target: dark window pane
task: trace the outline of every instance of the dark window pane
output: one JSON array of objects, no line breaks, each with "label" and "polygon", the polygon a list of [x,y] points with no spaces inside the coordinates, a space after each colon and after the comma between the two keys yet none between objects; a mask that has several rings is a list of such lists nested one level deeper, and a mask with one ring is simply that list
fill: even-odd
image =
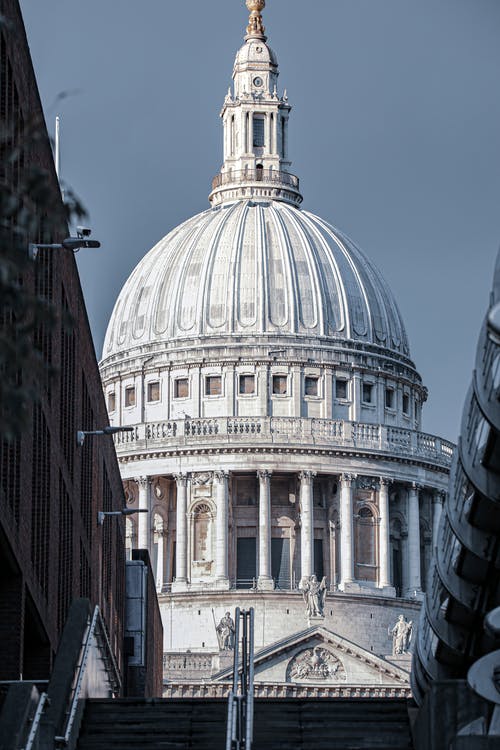
[{"label": "dark window pane", "polygon": [[253,147],[264,147],[265,143],[264,125],[265,121],[263,117],[253,117]]},{"label": "dark window pane", "polygon": [[273,375],[273,394],[284,395],[287,393],[287,376],[281,375]]},{"label": "dark window pane", "polygon": [[273,538],[271,541],[271,565],[272,575],[277,589],[291,589],[290,556],[290,538]]},{"label": "dark window pane", "polygon": [[363,384],[362,391],[362,397],[364,402],[367,403],[372,403],[373,391],[373,386],[370,384]]},{"label": "dark window pane", "polygon": [[116,408],[116,397],[114,392],[112,392],[108,394],[108,410],[109,412],[113,412]]},{"label": "dark window pane", "polygon": [[305,395],[310,396],[318,396],[318,386],[319,378],[311,376],[305,376]]},{"label": "dark window pane", "polygon": [[336,379],[336,399],[347,399],[347,381],[342,379]]},{"label": "dark window pane", "polygon": [[158,401],[160,400],[160,385],[158,381],[148,383],[147,394],[147,400],[151,402]]},{"label": "dark window pane", "polygon": [[252,537],[244,538],[237,538],[237,588],[252,588],[256,575],[257,555],[256,538]]},{"label": "dark window pane", "polygon": [[187,378],[179,379],[175,381],[174,386],[174,398],[187,398],[189,395],[189,386]]},{"label": "dark window pane", "polygon": [[409,396],[406,394],[404,394],[403,397],[403,412],[406,414],[410,413],[409,412]]},{"label": "dark window pane", "polygon": [[255,394],[255,375],[240,375],[240,386],[239,390],[240,394]]},{"label": "dark window pane", "polygon": [[385,404],[386,408],[390,409],[394,408],[394,390],[392,389],[387,388],[385,391]]},{"label": "dark window pane", "polygon": [[205,380],[205,395],[212,396],[217,395],[221,395],[222,391],[222,381],[221,376],[207,376]]}]

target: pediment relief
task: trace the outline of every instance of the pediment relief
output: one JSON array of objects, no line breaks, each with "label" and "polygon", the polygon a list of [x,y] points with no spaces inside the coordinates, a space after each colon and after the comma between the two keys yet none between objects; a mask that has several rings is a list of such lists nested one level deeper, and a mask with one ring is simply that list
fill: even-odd
[{"label": "pediment relief", "polygon": [[329,649],[317,645],[312,648],[302,650],[291,659],[286,670],[286,682],[303,683],[346,682],[346,672],[342,661]]}]

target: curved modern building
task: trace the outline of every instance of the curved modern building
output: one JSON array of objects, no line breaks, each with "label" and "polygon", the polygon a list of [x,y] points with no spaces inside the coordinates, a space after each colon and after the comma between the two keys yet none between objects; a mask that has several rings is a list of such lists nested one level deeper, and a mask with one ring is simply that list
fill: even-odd
[{"label": "curved modern building", "polygon": [[[302,207],[299,179],[292,173],[287,141],[291,104],[279,88],[277,59],[267,42],[261,14],[265,0],[248,0],[250,19],[244,43],[236,57],[232,84],[222,107],[224,162],[212,185],[209,208],[172,230],[138,264],[120,293],[106,335],[101,370],[111,423],[134,427],[115,442],[128,501],[150,513],[128,518],[128,546],[149,547],[155,568],[165,631],[165,677],[171,694],[195,693],[200,680],[222,681],[228,654],[220,650],[215,625],[236,606],[256,607],[256,679],[265,695],[295,690],[382,689],[408,690],[407,656],[385,657],[393,648],[388,632],[402,613],[406,622],[415,621],[448,478],[453,445],[421,431],[421,415],[427,392],[411,358],[405,328],[393,294],[375,265],[346,235]],[[305,614],[303,594],[315,577],[328,588],[321,616]],[[311,668],[290,668],[298,660]]]}]

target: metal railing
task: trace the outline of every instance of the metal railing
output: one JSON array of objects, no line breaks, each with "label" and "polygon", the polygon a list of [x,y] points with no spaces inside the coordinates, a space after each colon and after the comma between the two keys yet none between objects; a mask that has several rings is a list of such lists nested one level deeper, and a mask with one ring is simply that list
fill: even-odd
[{"label": "metal railing", "polygon": [[82,645],[81,655],[75,673],[72,691],[69,701],[69,708],[64,729],[64,734],[55,738],[56,744],[68,746],[74,732],[78,732],[80,715],[82,706],[81,702],[84,695],[84,689],[91,652],[94,646],[97,645],[105,666],[107,678],[114,694],[118,694],[121,688],[121,680],[119,670],[111,646],[104,621],[97,605],[94,611]]},{"label": "metal railing", "polygon": [[[234,652],[233,681],[232,689],[228,701],[228,713],[226,743],[226,750],[251,750],[253,739],[254,695],[254,609],[244,610],[236,608],[235,617]],[[241,631],[241,662],[240,659],[240,629]]]},{"label": "metal railing", "polygon": [[341,420],[312,418],[270,417],[216,417],[212,418],[190,418],[133,425],[133,431],[117,434],[114,438],[118,454],[126,453],[130,450],[147,448],[161,450],[171,446],[187,445],[195,447],[206,442],[213,444],[243,444],[247,441],[253,443],[257,437],[262,445],[306,445],[371,450],[405,458],[421,459],[447,467],[451,466],[454,444],[436,436],[409,429],[378,424],[359,423]]},{"label": "metal railing", "polygon": [[250,182],[264,182],[272,184],[279,184],[299,190],[299,178],[292,174],[286,172],[269,169],[250,169],[246,170],[239,170],[221,173],[215,176],[212,182],[212,190],[215,190],[224,185],[239,184]]}]

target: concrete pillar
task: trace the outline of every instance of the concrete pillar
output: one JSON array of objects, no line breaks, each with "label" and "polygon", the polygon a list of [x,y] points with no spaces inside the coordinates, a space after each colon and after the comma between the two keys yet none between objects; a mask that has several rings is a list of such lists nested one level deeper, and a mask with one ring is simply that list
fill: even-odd
[{"label": "concrete pillar", "polygon": [[339,590],[345,590],[354,579],[353,554],[353,508],[352,485],[354,477],[348,474],[342,474],[340,481],[340,577]]},{"label": "concrete pillar", "polygon": [[390,535],[389,502],[389,488],[390,480],[380,477],[379,502],[379,511],[380,515],[379,532],[379,587],[383,588],[391,586],[390,575]]},{"label": "concrete pillar", "polygon": [[138,508],[142,511],[148,511],[137,514],[138,540],[138,549],[146,549],[151,553],[150,536],[150,528],[151,524],[150,511],[150,481],[149,477],[140,477],[135,480],[138,486]]},{"label": "concrete pillar", "polygon": [[432,499],[433,516],[432,527],[433,549],[435,549],[437,545],[438,541],[437,535],[441,518],[445,493],[440,490],[438,491],[434,491]]},{"label": "concrete pillar", "polygon": [[216,505],[217,512],[216,519],[216,575],[217,585],[229,589],[228,562],[228,474],[229,473],[218,471],[214,473]]},{"label": "concrete pillar", "polygon": [[272,472],[268,471],[258,471],[259,485],[259,533],[258,588],[271,589],[274,587],[271,573],[271,505],[270,482]]},{"label": "concrete pillar", "polygon": [[181,589],[185,589],[187,582],[187,484],[188,478],[187,474],[179,474],[175,476],[177,487],[176,520],[176,578],[171,590],[179,589],[179,584]]},{"label": "concrete pillar", "polygon": [[407,597],[420,598],[422,594],[421,589],[420,539],[419,500],[419,486],[414,483],[408,488],[408,504],[407,508],[408,530],[408,582],[406,594]]},{"label": "concrete pillar", "polygon": [[313,484],[315,472],[306,471],[299,474],[300,482],[301,531],[301,578],[309,577],[314,574],[314,529],[313,506]]}]

